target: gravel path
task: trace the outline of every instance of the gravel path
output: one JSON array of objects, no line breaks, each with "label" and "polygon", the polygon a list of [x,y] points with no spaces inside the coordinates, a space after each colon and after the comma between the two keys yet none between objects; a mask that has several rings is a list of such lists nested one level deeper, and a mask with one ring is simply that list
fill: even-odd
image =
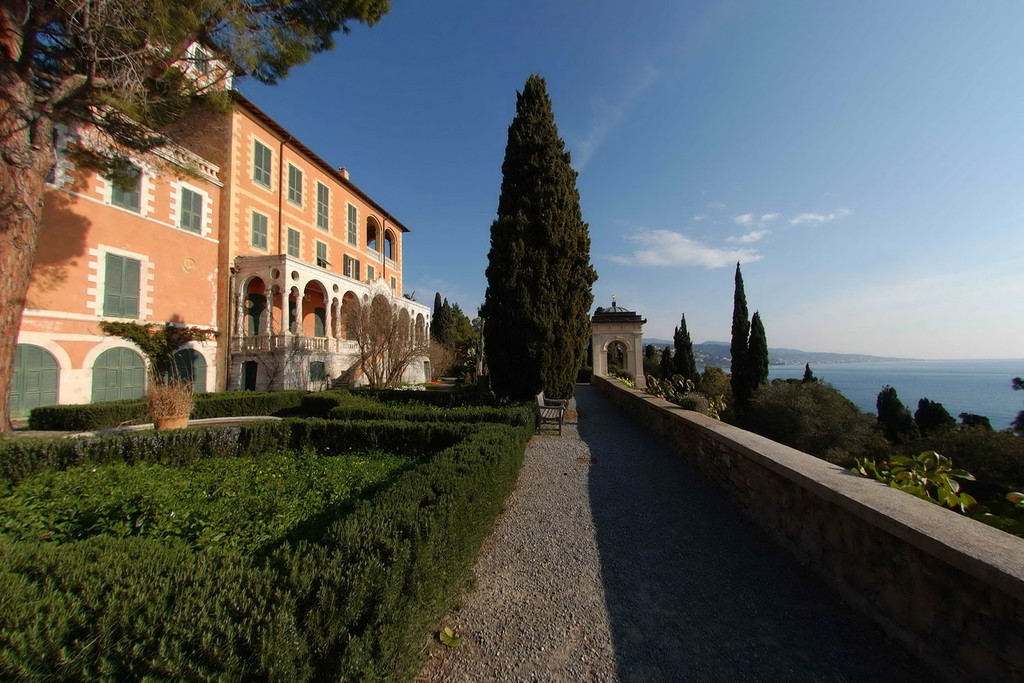
[{"label": "gravel path", "polygon": [[910,659],[871,625],[855,617],[703,482],[699,474],[616,410],[596,389],[580,384],[575,392],[580,421],[567,423],[561,437],[546,434],[532,439],[518,484],[475,566],[473,587],[444,623],[462,635],[463,646],[449,649],[433,642],[419,681],[908,681],[917,677],[899,661]]}]

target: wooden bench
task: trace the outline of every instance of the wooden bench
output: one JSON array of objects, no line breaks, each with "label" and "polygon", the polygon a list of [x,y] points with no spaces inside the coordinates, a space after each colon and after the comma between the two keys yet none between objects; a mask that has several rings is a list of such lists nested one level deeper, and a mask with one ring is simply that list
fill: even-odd
[{"label": "wooden bench", "polygon": [[557,425],[559,435],[561,435],[562,426],[564,419],[564,415],[567,408],[568,399],[546,399],[542,391],[536,397],[539,417],[538,421],[537,432],[539,434],[544,424],[548,424]]}]

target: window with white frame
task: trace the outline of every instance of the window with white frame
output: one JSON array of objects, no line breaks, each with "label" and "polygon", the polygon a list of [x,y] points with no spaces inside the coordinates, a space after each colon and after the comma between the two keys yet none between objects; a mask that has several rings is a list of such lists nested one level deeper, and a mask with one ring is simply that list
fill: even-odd
[{"label": "window with white frame", "polygon": [[375,269],[373,265],[368,264],[366,271],[366,277],[368,282],[372,282],[375,278]]},{"label": "window with white frame", "polygon": [[141,281],[141,261],[116,254],[107,253],[105,256],[104,273],[103,306],[103,315],[113,317],[138,319],[139,313],[140,287]]},{"label": "window with white frame", "polygon": [[254,141],[253,164],[253,181],[269,189],[271,186],[271,168],[272,158],[270,148],[258,141]]},{"label": "window with white frame", "polygon": [[330,191],[328,187],[322,183],[317,182],[317,206],[316,217],[317,227],[325,231],[329,231],[329,217]]},{"label": "window with white frame", "polygon": [[301,235],[299,231],[292,228],[288,228],[287,239],[287,254],[300,259],[301,249]]},{"label": "window with white frame", "polygon": [[180,196],[180,208],[179,227],[185,230],[198,234],[202,234],[203,212],[203,194],[182,186]]},{"label": "window with white frame", "polygon": [[140,168],[132,166],[124,173],[108,179],[111,184],[111,204],[138,213],[141,209],[141,186],[142,176]]},{"label": "window with white frame", "polygon": [[360,261],[350,256],[345,255],[343,261],[343,272],[345,276],[358,280],[360,279]]},{"label": "window with white frame", "polygon": [[263,250],[267,250],[268,238],[268,217],[262,214],[253,211],[251,215],[251,243],[253,247]]},{"label": "window with white frame", "polygon": [[353,245],[357,245],[358,216],[357,208],[354,205],[350,203],[347,210],[347,231],[349,244]]},{"label": "window with white frame", "polygon": [[303,192],[302,188],[303,180],[303,172],[298,168],[290,164],[288,165],[288,200],[297,205],[302,205]]}]

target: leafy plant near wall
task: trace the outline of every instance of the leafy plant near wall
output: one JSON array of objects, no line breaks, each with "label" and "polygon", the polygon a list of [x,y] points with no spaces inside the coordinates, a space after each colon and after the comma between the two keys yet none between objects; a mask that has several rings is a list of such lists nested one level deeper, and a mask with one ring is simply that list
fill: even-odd
[{"label": "leafy plant near wall", "polygon": [[161,326],[154,324],[142,324],[135,322],[121,322],[103,321],[98,324],[105,335],[120,337],[135,344],[149,360],[151,374],[155,381],[163,382],[175,376],[175,364],[173,354],[186,343],[193,341],[205,341],[216,337],[215,331],[193,327],[183,326],[168,322]]},{"label": "leafy plant near wall", "polygon": [[669,379],[660,379],[652,375],[647,375],[647,393],[662,398],[683,408],[704,414],[719,420],[726,406],[724,396],[709,397],[697,392],[695,383],[679,374],[675,374]]},{"label": "leafy plant near wall", "polygon": [[866,477],[870,477],[923,499],[966,513],[977,501],[967,493],[962,493],[958,479],[973,481],[975,477],[965,470],[954,469],[952,460],[934,451],[925,451],[914,457],[894,456],[888,461],[877,462],[866,459],[856,459],[856,466],[851,470]]}]

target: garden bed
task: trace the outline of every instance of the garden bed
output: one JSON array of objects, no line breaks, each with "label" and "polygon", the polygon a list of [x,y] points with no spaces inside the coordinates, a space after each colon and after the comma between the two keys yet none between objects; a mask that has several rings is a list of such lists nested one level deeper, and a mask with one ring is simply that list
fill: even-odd
[{"label": "garden bed", "polygon": [[[352,422],[290,419],[226,427],[119,434],[72,440],[10,440],[0,443],[0,489],[20,496],[3,515],[9,531],[0,535],[0,581],[6,588],[0,607],[0,679],[193,679],[374,680],[411,678],[418,668],[423,638],[458,596],[482,542],[515,481],[532,427],[396,422]],[[204,524],[171,524],[170,503],[204,519]],[[120,521],[103,511],[119,507],[136,516]],[[140,504],[139,491],[152,491],[157,504]],[[361,475],[354,482],[350,465],[361,459]],[[230,530],[251,515],[264,521]],[[19,515],[36,503],[49,511]],[[42,516],[53,529],[30,528]],[[102,516],[102,534],[87,533]],[[73,511],[96,518],[85,524]],[[169,533],[146,533],[164,524]]]}]

